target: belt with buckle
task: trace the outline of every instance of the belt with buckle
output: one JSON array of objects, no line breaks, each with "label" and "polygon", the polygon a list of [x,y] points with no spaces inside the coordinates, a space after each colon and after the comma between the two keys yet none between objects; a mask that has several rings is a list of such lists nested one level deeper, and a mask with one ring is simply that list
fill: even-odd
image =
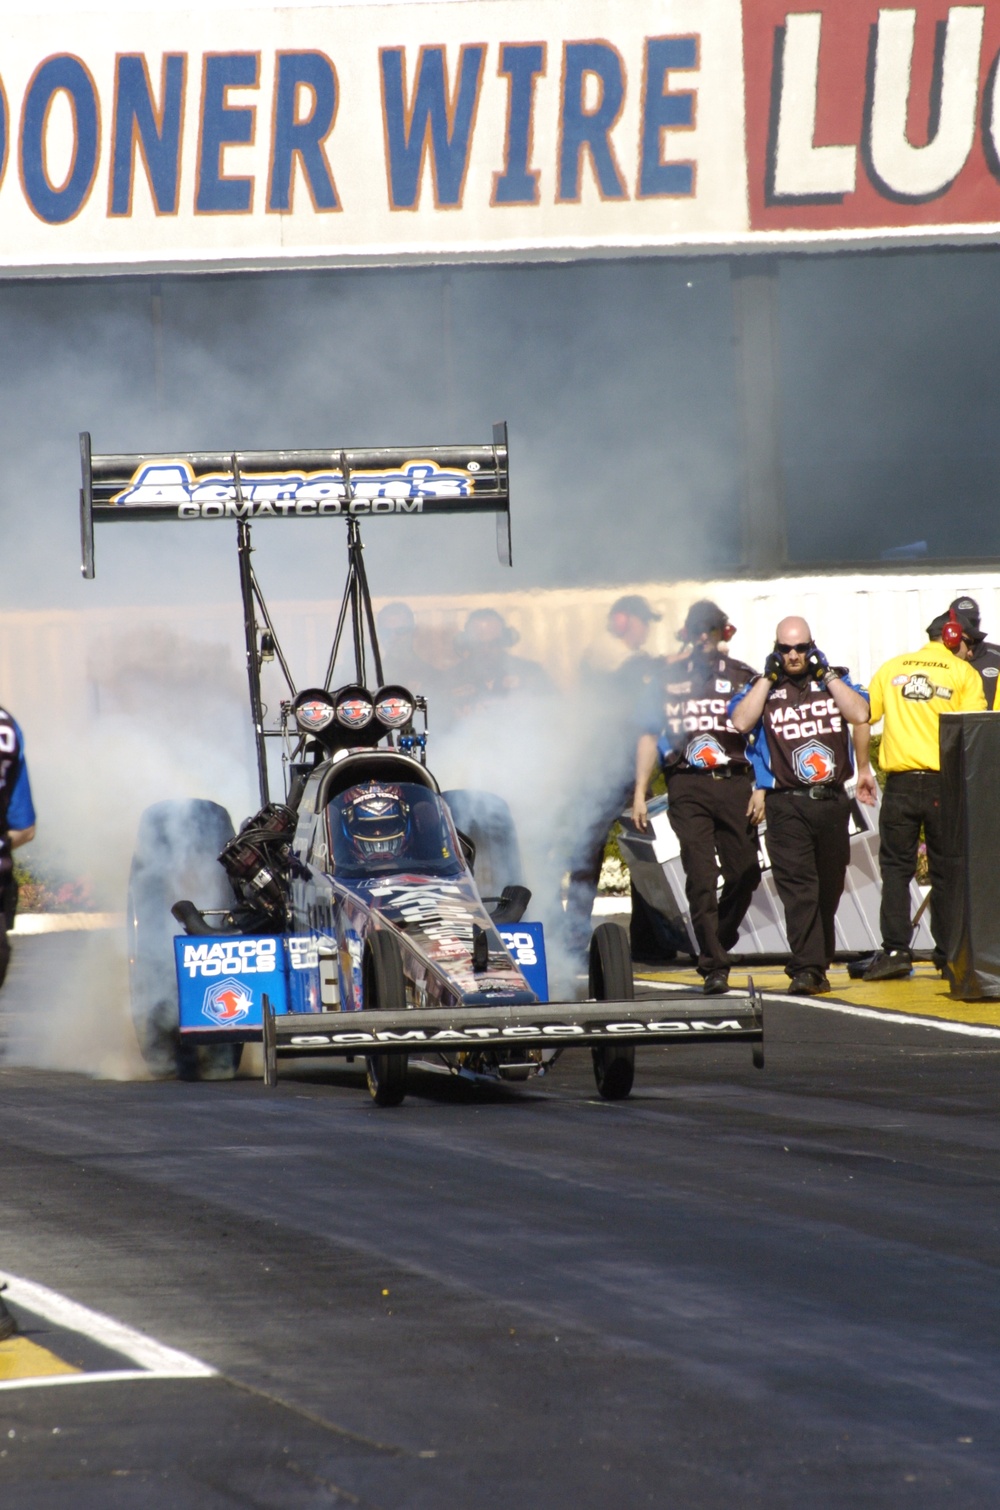
[{"label": "belt with buckle", "polygon": [[749,765],[742,763],[713,768],[703,767],[688,767],[684,770],[674,772],[673,774],[689,774],[706,775],[715,780],[726,780],[739,775],[750,774],[751,769]]},{"label": "belt with buckle", "polygon": [[800,798],[807,798],[815,801],[828,800],[844,795],[844,786],[839,783],[826,783],[811,787],[779,788],[771,789],[775,794]]}]

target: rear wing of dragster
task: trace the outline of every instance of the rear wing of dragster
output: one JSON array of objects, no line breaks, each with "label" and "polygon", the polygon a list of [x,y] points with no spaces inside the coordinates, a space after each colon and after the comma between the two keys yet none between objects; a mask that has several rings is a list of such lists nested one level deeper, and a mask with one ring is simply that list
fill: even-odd
[{"label": "rear wing of dragster", "polygon": [[[80,434],[82,486],[80,491],[82,571],[87,580],[95,577],[94,523],[235,521],[251,710],[262,806],[270,801],[265,739],[284,732],[265,729],[259,670],[265,659],[276,655],[293,702],[298,692],[252,566],[251,524],[259,519],[339,518],[347,522],[348,575],[323,687],[329,692],[345,628],[353,640],[356,683],[366,687],[366,638],[378,686],[383,684],[382,665],[360,538],[360,520],[381,517],[491,513],[496,516],[498,554],[502,565],[512,565],[507,425],[494,424],[492,442],[485,444],[400,448],[119,455],[93,455],[89,432]],[[259,638],[258,614],[267,633]]]},{"label": "rear wing of dragster", "polygon": [[491,444],[330,450],[94,455],[89,432],[80,434],[82,573],[88,580],[94,576],[94,524],[183,521],[187,522],[229,519],[251,523],[262,518],[349,518],[467,513],[495,513],[500,563],[511,564],[507,425],[494,424]]}]

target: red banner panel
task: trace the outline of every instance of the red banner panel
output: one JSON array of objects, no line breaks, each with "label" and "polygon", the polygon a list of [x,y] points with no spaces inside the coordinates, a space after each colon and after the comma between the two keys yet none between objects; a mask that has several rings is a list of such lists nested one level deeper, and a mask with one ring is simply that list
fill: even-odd
[{"label": "red banner panel", "polygon": [[997,79],[1000,56],[1000,3],[951,5],[945,0],[922,0],[908,7],[882,7],[874,0],[743,0],[750,219],[752,231],[839,231],[856,229],[978,226],[1000,222],[1000,102]]}]

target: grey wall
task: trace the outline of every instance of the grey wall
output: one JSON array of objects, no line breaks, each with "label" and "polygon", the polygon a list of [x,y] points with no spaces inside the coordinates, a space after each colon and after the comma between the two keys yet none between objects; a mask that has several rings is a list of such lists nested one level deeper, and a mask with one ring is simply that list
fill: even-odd
[{"label": "grey wall", "polygon": [[[497,417],[511,422],[515,572],[505,576],[495,561],[491,521],[378,521],[366,533],[375,590],[400,592],[605,583],[725,572],[738,564],[741,473],[729,266],[722,258],[513,268],[323,273],[0,285],[0,526],[4,547],[0,608],[235,599],[235,572],[228,526],[127,528],[99,531],[97,584],[78,581],[76,431],[89,427],[97,450],[153,450],[485,439]],[[876,560],[883,551],[923,539],[934,556],[1000,554],[996,507],[996,368],[1000,337],[1000,255],[980,251],[785,259],[778,274],[781,430],[790,559],[807,562]],[[262,578],[277,595],[321,597],[339,589],[342,573],[340,526],[294,522],[260,529]]]}]

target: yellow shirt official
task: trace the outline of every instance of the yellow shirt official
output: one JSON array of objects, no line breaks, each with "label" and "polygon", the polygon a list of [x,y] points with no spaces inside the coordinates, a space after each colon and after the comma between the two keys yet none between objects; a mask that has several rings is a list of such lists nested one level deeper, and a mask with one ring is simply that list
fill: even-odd
[{"label": "yellow shirt official", "polygon": [[900,655],[884,663],[873,676],[869,689],[872,725],[884,717],[884,728],[879,754],[879,765],[887,772],[940,769],[939,718],[945,712],[985,711],[987,707],[980,676],[973,667],[934,640],[916,652]]}]

